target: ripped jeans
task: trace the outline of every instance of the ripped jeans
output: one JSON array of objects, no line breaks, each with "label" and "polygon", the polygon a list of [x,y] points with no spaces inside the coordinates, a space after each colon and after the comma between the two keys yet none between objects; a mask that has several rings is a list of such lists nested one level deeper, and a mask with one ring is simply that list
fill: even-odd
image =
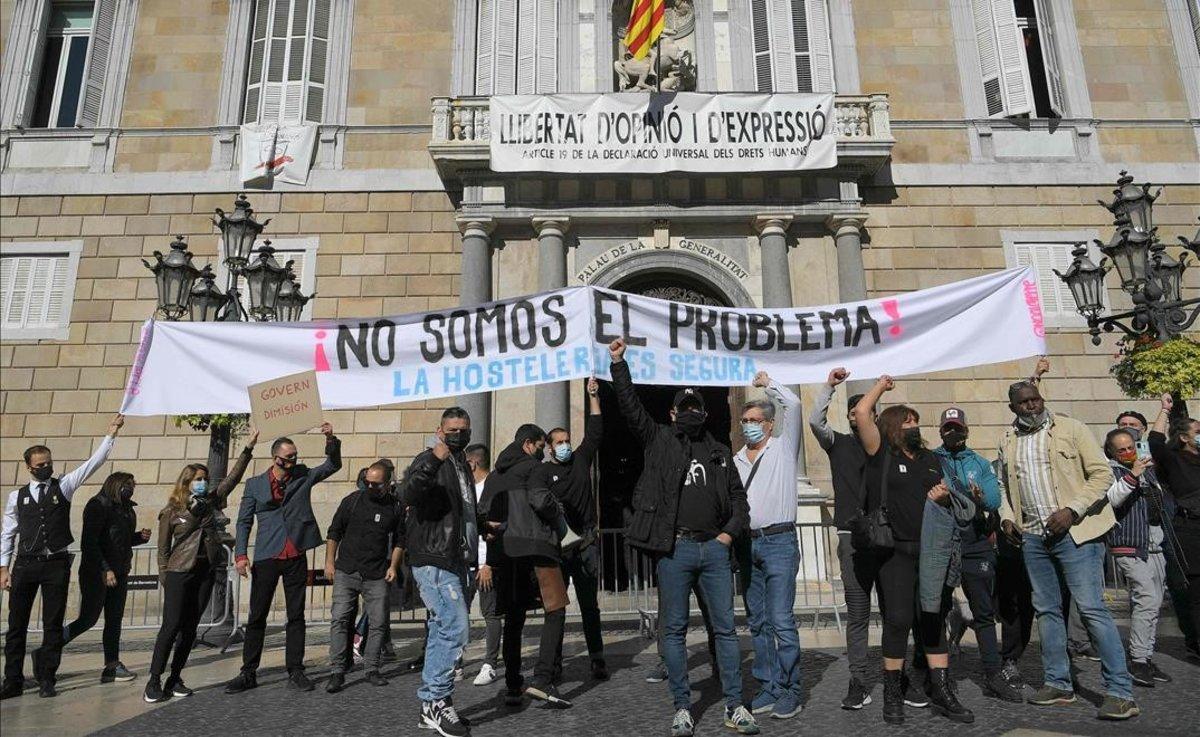
[{"label": "ripped jeans", "polygon": [[422,702],[432,702],[450,698],[454,689],[454,670],[468,642],[469,629],[467,601],[464,596],[463,576],[435,566],[416,566],[411,570],[429,614],[426,651],[421,686],[417,693]]}]

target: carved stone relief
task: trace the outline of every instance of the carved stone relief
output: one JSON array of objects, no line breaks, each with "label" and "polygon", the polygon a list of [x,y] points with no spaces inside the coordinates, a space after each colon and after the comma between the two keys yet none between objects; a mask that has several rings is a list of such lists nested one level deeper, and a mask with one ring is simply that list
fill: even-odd
[{"label": "carved stone relief", "polygon": [[612,8],[613,31],[617,48],[618,61],[614,62],[618,86],[621,91],[695,91],[697,84],[695,14],[694,0],[667,0],[663,35],[643,59],[633,59],[623,41],[634,0],[614,0]]}]

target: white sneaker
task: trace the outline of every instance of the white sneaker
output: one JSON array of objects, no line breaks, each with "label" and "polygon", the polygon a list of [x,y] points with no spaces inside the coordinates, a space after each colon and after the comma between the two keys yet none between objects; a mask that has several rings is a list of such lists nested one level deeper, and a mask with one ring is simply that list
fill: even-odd
[{"label": "white sneaker", "polygon": [[485,663],[478,674],[473,681],[474,686],[487,686],[497,681],[499,677],[495,668],[491,665]]},{"label": "white sneaker", "polygon": [[688,709],[679,709],[676,713],[672,724],[671,733],[672,737],[691,737],[694,733],[694,721]]},{"label": "white sneaker", "polygon": [[464,669],[460,667],[454,669],[453,673],[455,682],[461,682],[464,678]]}]

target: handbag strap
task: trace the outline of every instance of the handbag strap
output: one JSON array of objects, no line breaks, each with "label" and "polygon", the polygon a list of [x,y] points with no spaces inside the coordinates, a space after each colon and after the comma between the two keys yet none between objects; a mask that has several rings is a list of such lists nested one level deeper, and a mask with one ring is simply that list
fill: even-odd
[{"label": "handbag strap", "polygon": [[754,478],[764,455],[768,447],[764,447],[762,451],[761,451],[753,464],[749,475],[744,485],[745,490],[748,492]]}]

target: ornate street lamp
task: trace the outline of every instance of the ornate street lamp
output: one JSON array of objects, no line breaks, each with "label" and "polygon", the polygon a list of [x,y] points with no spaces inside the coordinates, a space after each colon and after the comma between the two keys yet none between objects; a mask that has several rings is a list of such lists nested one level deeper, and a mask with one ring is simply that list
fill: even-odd
[{"label": "ornate street lamp", "polygon": [[192,264],[193,254],[187,250],[187,245],[182,236],[178,235],[170,245],[170,250],[165,257],[160,251],[153,251],[156,261],[153,265],[144,259],[143,264],[154,274],[157,290],[158,309],[168,321],[178,320],[187,313],[193,284],[201,272]]},{"label": "ornate street lamp", "polygon": [[[1079,312],[1087,321],[1093,344],[1100,345],[1100,331],[1111,332],[1119,328],[1128,338],[1148,337],[1163,342],[1179,336],[1194,324],[1200,314],[1200,298],[1183,299],[1183,274],[1190,265],[1186,255],[1177,261],[1166,252],[1166,246],[1159,241],[1153,221],[1152,206],[1162,191],[1150,194],[1151,185],[1133,186],[1133,177],[1122,171],[1111,203],[1099,202],[1116,217],[1116,230],[1109,242],[1094,241],[1100,250],[1112,261],[1121,280],[1121,287],[1131,298],[1133,309],[1122,313],[1104,316],[1101,298],[1104,290],[1105,260],[1098,266],[1090,261],[1082,243],[1071,252],[1075,259],[1066,273],[1055,272],[1069,287]],[[1184,247],[1200,256],[1200,232],[1191,240],[1179,237]]]},{"label": "ornate street lamp", "polygon": [[291,268],[287,268],[287,277],[279,292],[276,304],[276,308],[279,318],[284,321],[297,321],[301,319],[304,308],[308,302],[315,294],[307,296],[302,294],[294,272]]},{"label": "ornate street lamp", "polygon": [[1117,225],[1128,224],[1139,233],[1150,234],[1153,229],[1152,207],[1154,202],[1162,193],[1161,187],[1154,195],[1150,194],[1151,185],[1147,183],[1140,187],[1132,183],[1134,178],[1122,169],[1117,184],[1117,188],[1113,190],[1114,200],[1110,204],[1100,200],[1100,204],[1110,211],[1115,217]]},{"label": "ornate street lamp", "polygon": [[228,300],[215,284],[215,277],[210,266],[206,265],[200,274],[199,281],[191,290],[190,309],[190,319],[195,322],[215,321]]},{"label": "ornate street lamp", "polygon": [[1078,311],[1086,317],[1093,318],[1103,310],[1104,278],[1108,270],[1107,259],[1102,259],[1099,267],[1089,258],[1086,244],[1081,241],[1072,252],[1073,262],[1065,274],[1054,270],[1055,274],[1067,284],[1077,305]]},{"label": "ornate street lamp", "polygon": [[243,268],[251,304],[249,314],[259,321],[269,321],[277,319],[277,302],[281,289],[293,262],[289,261],[282,267],[274,257],[274,251],[269,240],[257,250],[258,257]]},{"label": "ornate street lamp", "polygon": [[260,223],[253,218],[253,210],[244,194],[239,194],[235,201],[235,207],[233,213],[228,214],[220,208],[215,208],[216,216],[212,222],[221,231],[221,246],[227,270],[226,292],[229,298],[227,308],[222,319],[228,321],[242,321],[246,316],[240,299],[239,283],[242,272],[249,260],[256,239],[270,222],[270,219]]}]

